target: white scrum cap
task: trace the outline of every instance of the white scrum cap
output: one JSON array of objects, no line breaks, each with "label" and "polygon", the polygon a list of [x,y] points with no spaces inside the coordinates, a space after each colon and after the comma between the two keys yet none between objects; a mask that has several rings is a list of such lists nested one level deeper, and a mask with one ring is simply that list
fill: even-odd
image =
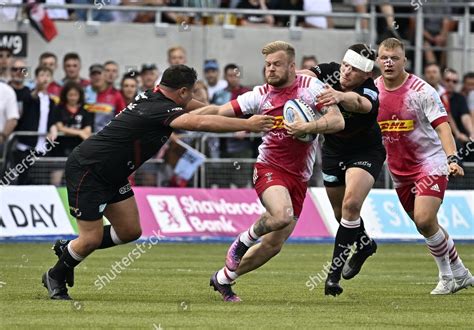
[{"label": "white scrum cap", "polygon": [[374,61],[354,51],[355,50],[348,49],[345,54],[343,60],[345,62],[352,66],[365,72],[371,72],[373,69],[374,65]]}]

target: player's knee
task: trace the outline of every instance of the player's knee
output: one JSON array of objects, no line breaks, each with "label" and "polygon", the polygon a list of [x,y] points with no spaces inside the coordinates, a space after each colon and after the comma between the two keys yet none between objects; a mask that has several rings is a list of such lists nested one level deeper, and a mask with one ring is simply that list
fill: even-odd
[{"label": "player's knee", "polygon": [[423,234],[431,232],[436,223],[435,219],[433,219],[433,217],[430,213],[426,212],[421,212],[419,213],[415,213],[415,217],[414,215],[416,226],[417,228],[420,233]]},{"label": "player's knee", "polygon": [[125,243],[129,242],[134,241],[140,238],[142,234],[142,230],[141,227],[138,227],[134,228],[130,228],[124,233],[119,236],[120,240]]},{"label": "player's knee", "polygon": [[295,218],[294,217],[294,212],[292,207],[284,207],[279,210],[278,210],[274,216],[276,219],[277,224],[279,229],[283,228],[287,226],[293,222]]},{"label": "player's knee", "polygon": [[355,198],[351,198],[351,197],[344,200],[342,213],[346,214],[346,217],[348,217],[352,218],[357,217],[360,215],[361,207],[361,203]]}]

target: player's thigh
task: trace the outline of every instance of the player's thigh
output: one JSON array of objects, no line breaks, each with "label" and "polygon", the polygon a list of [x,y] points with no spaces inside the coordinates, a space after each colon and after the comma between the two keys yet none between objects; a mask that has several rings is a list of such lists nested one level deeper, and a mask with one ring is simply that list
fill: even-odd
[{"label": "player's thigh", "polygon": [[416,196],[415,198],[413,215],[416,223],[424,222],[437,223],[437,214],[441,205],[442,201],[440,198],[432,196]]},{"label": "player's thigh", "polygon": [[346,170],[346,187],[345,192],[344,199],[343,203],[358,204],[360,208],[363,202],[367,196],[374,184],[375,180],[373,176],[365,170],[357,167],[352,167]]},{"label": "player's thigh", "polygon": [[272,247],[281,248],[281,247],[289,237],[292,233],[297,223],[298,222],[294,221],[292,222],[282,229],[275,231],[269,233],[263,236],[261,242],[264,246],[268,246]]},{"label": "player's thigh", "polygon": [[110,204],[108,204],[105,210],[105,215],[109,221],[112,225],[119,238],[123,240],[133,240],[139,238],[141,235],[141,229],[138,209],[136,201],[133,195],[126,199]]},{"label": "player's thigh", "polygon": [[291,197],[288,190],[285,186],[281,185],[274,185],[266,188],[261,195],[261,199],[268,213],[273,216],[279,218],[285,218],[289,216],[293,217],[293,209]]}]

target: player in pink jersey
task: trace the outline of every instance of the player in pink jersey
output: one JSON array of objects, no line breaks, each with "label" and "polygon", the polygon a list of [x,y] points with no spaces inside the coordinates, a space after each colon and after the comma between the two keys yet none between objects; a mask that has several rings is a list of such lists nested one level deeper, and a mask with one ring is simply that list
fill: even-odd
[{"label": "player in pink jersey", "polygon": [[376,80],[380,102],[378,120],[383,136],[389,169],[401,204],[414,222],[419,232],[424,236],[429,249],[435,260],[439,269],[439,283],[430,294],[449,294],[474,285],[474,279],[459,257],[452,239],[438,223],[437,214],[443,199],[448,180],[448,175],[463,176],[465,171],[456,163],[457,153],[455,143],[447,119],[447,113],[436,90],[420,78],[405,71],[406,57],[403,43],[393,37],[383,41],[379,47],[377,62],[383,75]]},{"label": "player in pink jersey", "polygon": [[[238,116],[254,114],[266,114],[275,116],[277,124],[263,136],[263,142],[259,148],[259,155],[255,166],[253,178],[256,191],[267,211],[246,231],[240,234],[232,244],[227,253],[225,266],[211,277],[210,285],[223,296],[224,301],[240,301],[239,297],[232,291],[231,284],[236,278],[261,266],[277,254],[296,226],[296,221],[301,212],[307,188],[307,182],[311,175],[315,157],[315,143],[306,143],[294,138],[286,132],[283,122],[283,106],[289,99],[300,98],[315,109],[318,94],[323,90],[323,83],[314,77],[296,75],[295,66],[295,49],[289,44],[282,41],[268,43],[261,51],[265,58],[265,85],[259,86],[222,106],[209,106],[198,111],[207,114],[218,114],[226,116]],[[312,122],[316,133],[336,132],[344,128],[344,120],[339,110],[334,105],[320,110],[325,114],[319,120]],[[256,244],[259,237],[263,237],[260,243]]]}]

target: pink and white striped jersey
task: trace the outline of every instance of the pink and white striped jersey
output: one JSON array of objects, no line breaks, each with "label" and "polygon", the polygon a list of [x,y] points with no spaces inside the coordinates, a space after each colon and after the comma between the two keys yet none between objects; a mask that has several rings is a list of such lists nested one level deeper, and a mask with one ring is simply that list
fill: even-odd
[{"label": "pink and white striped jersey", "polygon": [[316,151],[317,142],[308,143],[300,141],[287,134],[283,122],[283,107],[287,100],[298,98],[301,99],[309,105],[316,111],[317,97],[323,89],[324,85],[319,79],[304,75],[298,75],[291,86],[284,88],[277,88],[268,84],[257,86],[252,90],[237,97],[237,99],[230,101],[237,116],[252,114],[264,114],[274,116],[276,120],[275,124],[272,129],[264,134],[262,143],[259,148],[259,155],[257,159],[257,163],[262,163],[297,176],[301,177],[303,181],[308,181],[312,174]]},{"label": "pink and white striped jersey", "polygon": [[386,91],[382,77],[377,78],[375,82],[378,89],[380,102],[378,120],[383,136],[383,142],[387,152],[387,162],[396,188],[411,184],[425,176],[432,175],[448,175],[446,155],[435,129],[440,124],[447,121],[447,114],[439,95],[436,90],[423,80],[411,73],[405,83],[397,89],[392,91]]}]

